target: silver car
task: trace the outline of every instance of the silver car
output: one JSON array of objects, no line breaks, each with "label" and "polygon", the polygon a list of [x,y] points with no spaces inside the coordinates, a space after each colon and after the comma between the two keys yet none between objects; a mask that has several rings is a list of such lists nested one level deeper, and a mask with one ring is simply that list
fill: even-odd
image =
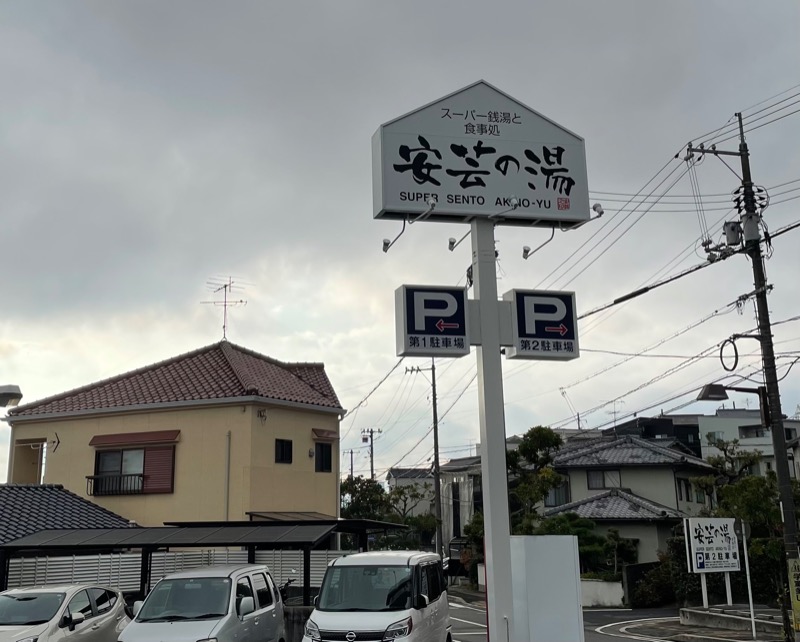
[{"label": "silver car", "polygon": [[117,590],[103,586],[87,585],[63,585],[42,587],[13,589],[0,593],[0,642],[116,642],[119,635],[129,622],[122,594]]},{"label": "silver car", "polygon": [[188,641],[245,642],[278,642],[285,639],[283,604],[278,590],[267,567],[263,565],[207,567],[166,576],[157,583],[144,602],[135,602],[134,607],[135,618],[119,637],[120,642]]}]

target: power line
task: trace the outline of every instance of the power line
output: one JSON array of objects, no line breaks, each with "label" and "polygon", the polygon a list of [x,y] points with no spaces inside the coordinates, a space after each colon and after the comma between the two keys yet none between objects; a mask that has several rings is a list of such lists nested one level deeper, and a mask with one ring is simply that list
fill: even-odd
[{"label": "power line", "polygon": [[[653,177],[649,179],[641,189],[622,207],[610,218],[601,225],[594,235],[586,239],[571,255],[566,258],[558,265],[535,286],[538,288],[554,274],[558,271],[587,245],[592,241],[594,237],[608,225],[619,215],[623,212],[628,205],[644,191],[646,190],[649,185],[655,181],[658,177],[672,162],[675,158],[670,158],[656,173]],[[659,187],[657,185],[650,195]],[[668,176],[669,176],[677,170],[673,170]]]},{"label": "power line", "polygon": [[[365,396],[356,406],[347,412],[342,419],[343,420],[355,411],[357,411],[370,397],[389,377],[400,365],[406,357],[401,357],[397,362],[377,384]],[[353,421],[351,423],[341,440],[345,439],[349,434],[353,426]]]}]

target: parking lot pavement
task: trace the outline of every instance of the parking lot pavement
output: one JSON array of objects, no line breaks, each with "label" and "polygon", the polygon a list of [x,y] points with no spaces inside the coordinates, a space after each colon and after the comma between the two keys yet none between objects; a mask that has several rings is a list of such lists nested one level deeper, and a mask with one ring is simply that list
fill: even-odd
[{"label": "parking lot pavement", "polygon": [[486,642],[487,638],[485,607],[467,603],[463,600],[458,598],[451,598],[450,603],[450,617],[451,621],[453,642]]}]

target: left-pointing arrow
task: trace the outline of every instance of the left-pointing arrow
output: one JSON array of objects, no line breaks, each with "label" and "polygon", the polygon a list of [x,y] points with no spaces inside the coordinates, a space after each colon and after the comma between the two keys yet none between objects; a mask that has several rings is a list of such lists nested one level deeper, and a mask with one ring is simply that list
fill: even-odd
[{"label": "left-pointing arrow", "polygon": [[455,329],[459,328],[459,323],[448,323],[443,320],[444,319],[440,319],[436,322],[435,326],[441,333],[446,329]]}]

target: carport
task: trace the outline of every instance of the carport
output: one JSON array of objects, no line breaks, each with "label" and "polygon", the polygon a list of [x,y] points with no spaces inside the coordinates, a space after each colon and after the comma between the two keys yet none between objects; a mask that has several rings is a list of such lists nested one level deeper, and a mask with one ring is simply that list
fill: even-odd
[{"label": "carport", "polygon": [[140,593],[146,595],[150,587],[152,554],[158,550],[174,548],[210,548],[235,547],[247,550],[248,563],[254,563],[257,549],[280,549],[303,550],[303,603],[308,607],[311,603],[310,588],[311,550],[326,547],[335,532],[357,535],[359,550],[368,550],[368,536],[370,532],[406,529],[404,525],[370,520],[326,520],[221,522],[200,522],[158,527],[138,527],[107,529],[68,529],[46,530],[0,545],[0,591],[7,589],[10,558],[31,555],[74,555],[118,552],[122,550],[137,549],[141,550]]}]

